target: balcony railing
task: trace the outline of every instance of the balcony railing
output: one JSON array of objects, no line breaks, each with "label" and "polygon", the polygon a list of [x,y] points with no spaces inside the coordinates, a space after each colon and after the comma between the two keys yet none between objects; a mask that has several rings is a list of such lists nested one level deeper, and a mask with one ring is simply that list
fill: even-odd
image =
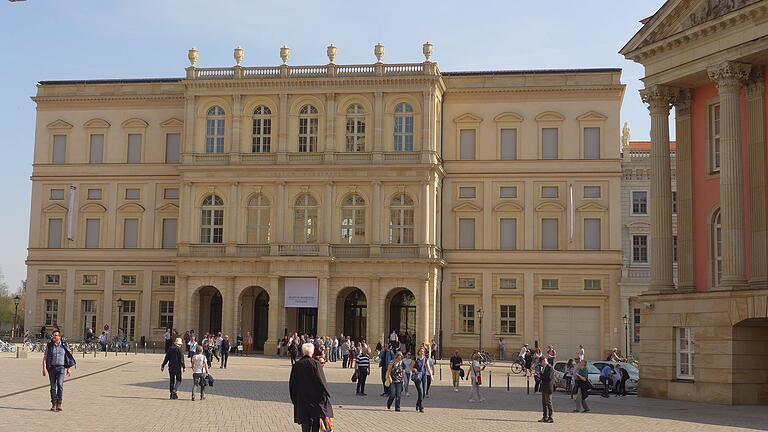
[{"label": "balcony railing", "polygon": [[335,160],[340,163],[347,162],[359,162],[366,163],[372,161],[372,154],[368,152],[351,152],[347,153],[335,153]]},{"label": "balcony railing", "polygon": [[393,259],[400,258],[440,259],[442,255],[441,250],[433,245],[394,245],[386,244],[382,245],[362,244],[308,244],[288,243],[286,244],[240,244],[236,245],[210,244],[192,244],[179,249],[179,256],[183,256],[207,258],[222,257],[240,258],[278,256],[315,256],[332,257],[340,259],[353,258],[365,258],[376,257]]},{"label": "balcony railing", "polygon": [[431,62],[422,63],[386,64],[381,63],[350,65],[338,65],[334,64],[297,66],[282,65],[278,66],[245,67],[241,66],[228,67],[206,68],[188,67],[186,77],[189,80],[255,79],[305,78],[338,77],[400,76],[405,75],[426,75],[435,76],[439,75],[439,70],[436,64]]},{"label": "balcony railing", "polygon": [[198,245],[190,245],[190,255],[194,257],[218,257],[226,255],[226,247],[223,245],[204,245],[200,244]]},{"label": "balcony railing", "polygon": [[420,161],[420,153],[414,152],[385,152],[383,156],[384,161]]},{"label": "balcony railing", "polygon": [[275,153],[245,153],[240,155],[240,159],[242,163],[255,164],[274,164],[276,159]]},{"label": "balcony railing", "polygon": [[323,153],[290,153],[286,155],[289,162],[312,163],[318,163],[322,162],[323,158]]},{"label": "balcony railing", "polygon": [[370,247],[367,245],[331,245],[331,252],[332,256],[340,258],[365,258],[369,257],[370,253]]},{"label": "balcony railing", "polygon": [[391,257],[406,258],[414,258],[419,257],[419,245],[381,245],[381,253],[382,257],[386,257],[393,258]]},{"label": "balcony railing", "polygon": [[259,245],[238,245],[237,250],[237,255],[241,257],[253,257],[266,256],[270,255],[270,246],[267,244]]},{"label": "balcony railing", "polygon": [[316,244],[279,244],[278,247],[278,254],[281,256],[320,256],[320,245]]},{"label": "balcony railing", "polygon": [[[213,165],[227,165],[240,163],[245,164],[256,164],[271,165],[288,163],[289,164],[390,164],[417,163],[430,160],[435,161],[439,160],[435,152],[383,152],[379,153],[365,152],[337,152],[333,153],[317,152],[287,153],[279,153],[269,152],[265,153],[195,153],[185,154],[185,163],[204,166]],[[429,157],[422,158],[423,154]]]},{"label": "balcony railing", "polygon": [[228,164],[230,159],[230,155],[226,153],[197,153],[193,155],[194,163],[201,165],[221,165]]}]

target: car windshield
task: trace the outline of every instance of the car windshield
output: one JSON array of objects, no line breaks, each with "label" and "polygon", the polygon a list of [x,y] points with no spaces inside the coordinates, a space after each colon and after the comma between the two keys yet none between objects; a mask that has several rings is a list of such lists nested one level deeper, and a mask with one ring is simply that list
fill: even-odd
[{"label": "car windshield", "polygon": [[587,369],[588,373],[593,374],[599,374],[601,373],[599,369],[593,365],[591,364],[587,364]]},{"label": "car windshield", "polygon": [[635,373],[639,374],[639,370],[634,366],[630,364],[625,364],[627,363],[623,364],[622,363],[622,367],[628,371],[630,373]]}]

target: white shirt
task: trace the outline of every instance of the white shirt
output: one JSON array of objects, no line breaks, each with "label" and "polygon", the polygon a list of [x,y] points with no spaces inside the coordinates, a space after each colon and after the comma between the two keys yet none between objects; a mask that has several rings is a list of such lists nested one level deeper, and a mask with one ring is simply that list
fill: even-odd
[{"label": "white shirt", "polygon": [[428,358],[427,359],[426,364],[429,366],[426,368],[427,376],[432,376],[432,373],[434,365],[434,359],[430,357]]},{"label": "white shirt", "polygon": [[217,337],[216,341],[215,342],[216,347],[219,348],[221,347],[221,344],[223,340],[223,337]]},{"label": "white shirt", "polygon": [[580,360],[584,360],[585,355],[585,351],[582,347],[579,351],[578,356]]},{"label": "white shirt", "polygon": [[171,336],[170,332],[165,332],[164,335],[164,339],[166,340],[170,340]]},{"label": "white shirt", "polygon": [[519,357],[525,357],[528,351],[527,347],[523,346],[525,347],[522,347],[519,353]]},{"label": "white shirt", "polygon": [[203,373],[203,369],[205,368],[206,362],[206,357],[202,354],[197,354],[192,357],[192,365],[193,373]]}]

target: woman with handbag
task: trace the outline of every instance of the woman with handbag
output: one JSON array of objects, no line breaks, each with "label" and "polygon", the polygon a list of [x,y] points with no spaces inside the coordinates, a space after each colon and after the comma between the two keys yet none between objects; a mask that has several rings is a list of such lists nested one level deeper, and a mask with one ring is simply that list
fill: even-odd
[{"label": "woman with handbag", "polygon": [[422,346],[418,351],[417,358],[413,363],[411,376],[417,391],[417,395],[416,410],[422,413],[424,412],[423,404],[424,394],[426,387],[426,368],[428,367],[426,355],[426,349]]},{"label": "woman with handbag", "polygon": [[357,358],[357,365],[356,370],[357,378],[356,395],[362,396],[366,396],[365,390],[365,386],[366,380],[370,370],[370,359],[368,355],[368,349],[363,347],[360,354]]},{"label": "woman with handbag", "polygon": [[485,365],[480,365],[480,357],[478,353],[476,353],[472,356],[472,360],[470,363],[470,373],[471,389],[469,402],[483,402],[485,399],[481,397],[480,392],[480,387],[482,383],[481,372],[485,369]]},{"label": "woman with handbag", "polygon": [[196,348],[196,354],[192,357],[193,381],[193,386],[191,400],[195,401],[195,389],[199,384],[200,388],[200,399],[205,400],[204,391],[206,384],[206,375],[208,371],[206,358],[203,354],[203,347],[199,345]]}]

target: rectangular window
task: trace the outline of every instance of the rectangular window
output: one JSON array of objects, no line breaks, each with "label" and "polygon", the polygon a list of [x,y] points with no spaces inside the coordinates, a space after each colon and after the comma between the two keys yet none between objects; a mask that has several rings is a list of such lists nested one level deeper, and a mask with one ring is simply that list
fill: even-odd
[{"label": "rectangular window", "polygon": [[159,328],[173,328],[174,302],[172,301],[159,301]]},{"label": "rectangular window", "polygon": [[517,198],[517,187],[515,186],[501,186],[499,194],[500,198]]},{"label": "rectangular window", "polygon": [[673,262],[677,262],[678,260],[678,236],[674,235],[672,239],[673,240],[672,249]]},{"label": "rectangular window", "polygon": [[600,159],[600,127],[585,127],[583,131],[584,149],[584,159]]},{"label": "rectangular window", "polygon": [[559,229],[558,224],[558,219],[550,219],[546,218],[542,220],[542,250],[558,250],[558,233]]},{"label": "rectangular window", "polygon": [[677,214],[677,193],[676,191],[672,191],[672,212],[673,214]]},{"label": "rectangular window", "polygon": [[173,218],[174,219],[163,219],[162,224],[162,248],[167,249],[171,249],[176,248],[177,234],[177,219]]},{"label": "rectangular window", "polygon": [[85,248],[98,248],[100,245],[99,239],[100,235],[100,219],[86,219],[86,237]]},{"label": "rectangular window", "polygon": [[95,274],[84,274],[82,277],[82,285],[97,285],[98,283],[98,276]]},{"label": "rectangular window", "polygon": [[160,285],[163,286],[174,286],[175,284],[175,275],[161,275],[160,278]]},{"label": "rectangular window", "polygon": [[46,299],[45,302],[45,320],[44,325],[48,326],[58,325],[58,300]]},{"label": "rectangular window", "polygon": [[178,164],[180,161],[180,133],[166,133],[165,159],[165,163],[170,164]]},{"label": "rectangular window", "polygon": [[90,134],[90,150],[89,163],[93,164],[102,163],[103,161],[104,139],[104,134]]},{"label": "rectangular window", "polygon": [[58,274],[46,274],[45,277],[45,284],[48,285],[59,285],[60,281],[60,275]]},{"label": "rectangular window", "polygon": [[47,240],[48,248],[62,248],[62,231],[63,219],[60,218],[48,219],[48,238]]},{"label": "rectangular window", "polygon": [[460,218],[459,221],[459,249],[475,249],[475,218]]},{"label": "rectangular window", "polygon": [[102,198],[102,189],[88,189],[87,192],[87,199],[90,200],[101,200]]},{"label": "rectangular window", "polygon": [[50,192],[50,199],[53,200],[63,200],[64,198],[64,189],[51,189]]},{"label": "rectangular window", "polygon": [[474,187],[459,187],[459,198],[469,199],[472,198],[476,198],[476,188]]},{"label": "rectangular window", "polygon": [[137,280],[136,275],[121,275],[121,285],[128,286],[135,286],[137,282]]},{"label": "rectangular window", "polygon": [[172,200],[179,199],[179,189],[177,188],[165,188],[164,191],[164,199]]},{"label": "rectangular window", "polygon": [[124,222],[123,245],[124,248],[134,248],[138,247],[138,219],[125,219]]},{"label": "rectangular window", "polygon": [[500,160],[517,160],[517,129],[512,129],[501,129],[500,136],[500,141],[501,145],[500,152]]},{"label": "rectangular window", "polygon": [[640,343],[640,330],[641,316],[639,308],[633,308],[633,343]]},{"label": "rectangular window", "polygon": [[502,289],[517,289],[516,278],[500,278],[499,281],[499,288]]},{"label": "rectangular window", "polygon": [[516,218],[500,218],[500,249],[505,250],[516,250]]},{"label": "rectangular window", "polygon": [[584,282],[584,289],[587,290],[601,290],[601,280],[599,279],[585,279]]},{"label": "rectangular window", "polygon": [[134,163],[141,163],[141,158],[142,134],[128,134],[128,142],[127,163],[131,164]]},{"label": "rectangular window", "polygon": [[460,132],[460,160],[475,160],[475,149],[476,131],[473,129],[461,129]]},{"label": "rectangular window", "polygon": [[475,321],[475,306],[473,305],[460,304],[459,307],[460,325],[460,329],[461,333],[474,333],[475,331],[474,327]]},{"label": "rectangular window", "polygon": [[598,218],[586,218],[584,221],[584,250],[601,250],[601,220]]},{"label": "rectangular window", "polygon": [[475,280],[474,278],[459,278],[458,282],[459,286],[459,288],[466,289],[473,289],[476,287]]},{"label": "rectangular window", "polygon": [[559,194],[559,187],[557,186],[542,186],[541,191],[541,197],[544,198],[558,198]]},{"label": "rectangular window", "polygon": [[715,104],[710,106],[709,118],[710,144],[710,153],[709,157],[710,167],[710,172],[719,172],[720,168],[720,104]]},{"label": "rectangular window", "polygon": [[553,290],[559,289],[559,280],[557,279],[542,279],[541,284],[542,289],[546,289]]},{"label": "rectangular window", "polygon": [[684,327],[675,327],[676,341],[676,376],[680,379],[694,379],[694,354],[693,335],[692,328]]},{"label": "rectangular window", "polygon": [[584,186],[583,193],[584,198],[600,198],[601,196],[601,187],[599,186]]},{"label": "rectangular window", "polygon": [[558,128],[542,128],[541,133],[542,137],[541,159],[558,159]]},{"label": "rectangular window", "polygon": [[66,157],[67,135],[53,135],[53,141],[52,164],[64,164]]},{"label": "rectangular window", "polygon": [[140,189],[136,188],[127,188],[125,191],[125,199],[128,200],[136,200],[140,199]]},{"label": "rectangular window", "polygon": [[648,244],[646,235],[632,235],[633,242],[632,261],[636,263],[648,263]]},{"label": "rectangular window", "polygon": [[632,191],[632,214],[639,215],[647,215],[647,191]]},{"label": "rectangular window", "polygon": [[500,305],[500,334],[516,334],[516,305]]}]

